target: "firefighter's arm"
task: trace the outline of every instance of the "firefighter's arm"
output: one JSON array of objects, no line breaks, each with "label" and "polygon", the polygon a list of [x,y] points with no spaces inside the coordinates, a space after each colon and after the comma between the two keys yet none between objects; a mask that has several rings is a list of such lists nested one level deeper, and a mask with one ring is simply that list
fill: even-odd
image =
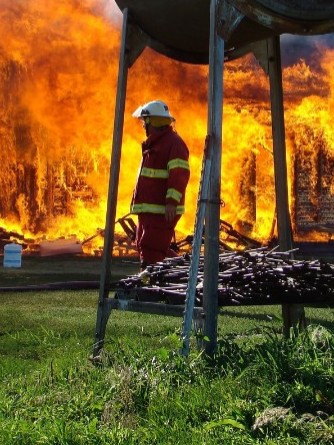
[{"label": "firefighter's arm", "polygon": [[189,167],[188,156],[189,158],[188,149],[183,142],[173,146],[170,153],[170,159],[168,163],[168,179],[166,199],[166,217],[167,221],[172,220],[176,215],[176,208],[183,199],[187,184],[189,180]]},{"label": "firefighter's arm", "polygon": [[179,159],[175,159],[170,163],[171,167],[169,170],[168,185],[166,200],[166,204],[171,204],[178,205],[184,195],[189,179],[189,164],[187,160]]}]

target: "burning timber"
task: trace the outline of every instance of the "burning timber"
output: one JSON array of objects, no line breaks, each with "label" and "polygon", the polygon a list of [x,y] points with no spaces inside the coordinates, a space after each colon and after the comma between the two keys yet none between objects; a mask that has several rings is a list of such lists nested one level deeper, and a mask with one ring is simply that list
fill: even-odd
[{"label": "burning timber", "polygon": [[[265,247],[239,252],[229,252],[220,254],[219,259],[218,294],[218,306],[297,304],[302,304],[326,306],[333,306],[334,300],[334,265],[328,263],[321,260],[296,260],[291,258],[291,252],[282,252]],[[191,256],[186,254],[182,257],[170,258],[147,268],[147,273],[144,279],[137,275],[130,276],[112,285],[116,300],[112,306],[125,309],[127,304],[133,302],[146,302],[163,303],[173,305],[183,305],[185,301]],[[196,307],[202,307],[203,298],[204,258],[201,256],[196,289]]]}]

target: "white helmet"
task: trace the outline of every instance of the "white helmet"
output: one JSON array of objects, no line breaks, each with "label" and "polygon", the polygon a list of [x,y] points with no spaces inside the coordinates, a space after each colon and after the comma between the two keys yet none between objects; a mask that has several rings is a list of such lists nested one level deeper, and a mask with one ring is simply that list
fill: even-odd
[{"label": "white helmet", "polygon": [[143,119],[146,117],[162,117],[171,119],[171,121],[175,121],[175,118],[170,114],[168,106],[162,101],[158,100],[154,100],[138,107],[131,116],[141,119]]}]

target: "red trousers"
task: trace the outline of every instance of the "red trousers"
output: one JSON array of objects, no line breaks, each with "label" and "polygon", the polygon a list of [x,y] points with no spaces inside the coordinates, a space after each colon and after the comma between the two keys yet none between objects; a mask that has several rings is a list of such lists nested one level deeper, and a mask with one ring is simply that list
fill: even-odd
[{"label": "red trousers", "polygon": [[162,261],[168,256],[176,256],[175,252],[170,250],[170,246],[173,236],[175,227],[181,215],[177,215],[172,224],[167,222],[164,215],[145,213],[140,213],[138,216],[138,223],[136,237],[136,245],[140,256],[141,268],[144,269],[147,265]]}]

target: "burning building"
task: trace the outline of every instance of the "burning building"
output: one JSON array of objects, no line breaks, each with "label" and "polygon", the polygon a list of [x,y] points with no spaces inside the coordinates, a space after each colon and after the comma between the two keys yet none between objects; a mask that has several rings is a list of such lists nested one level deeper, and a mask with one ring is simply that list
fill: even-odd
[{"label": "burning building", "polygon": [[[2,106],[0,110],[1,157],[0,192],[0,225],[10,231],[14,230],[36,240],[74,234],[82,241],[104,228],[120,35],[119,13],[113,2],[102,0],[32,0],[22,1],[0,0],[1,27],[0,76],[0,95]],[[326,36],[322,38],[297,38],[282,45],[284,68],[283,74],[290,201],[295,239],[328,239],[326,229],[334,220],[334,187],[331,172],[334,159],[333,130],[331,124],[333,104],[333,38]],[[226,171],[222,185],[223,218],[242,232],[265,242],[275,233],[275,196],[268,80],[253,56],[249,55],[226,64],[224,83],[224,144],[222,168]],[[177,119],[176,127],[191,149],[191,181],[187,191],[186,214],[178,227],[181,237],[193,231],[206,125],[206,88],[207,67],[203,65],[187,65],[146,49],[132,68],[128,88],[117,210],[118,218],[128,213],[135,176],[134,168],[140,161],[140,143],[143,137],[140,124],[134,123],[130,113],[139,105],[155,98],[166,100]],[[102,244],[98,236],[93,242]],[[86,244],[88,250],[92,249],[92,244]]]}]

